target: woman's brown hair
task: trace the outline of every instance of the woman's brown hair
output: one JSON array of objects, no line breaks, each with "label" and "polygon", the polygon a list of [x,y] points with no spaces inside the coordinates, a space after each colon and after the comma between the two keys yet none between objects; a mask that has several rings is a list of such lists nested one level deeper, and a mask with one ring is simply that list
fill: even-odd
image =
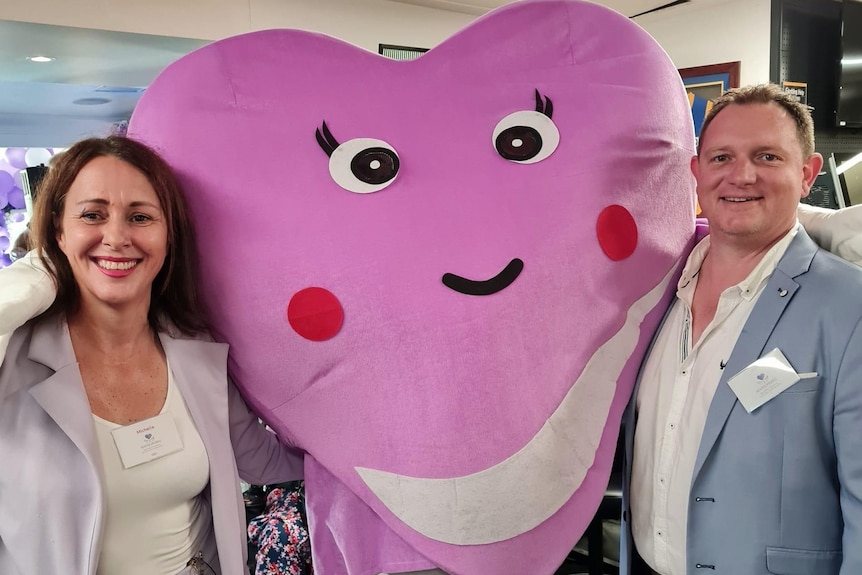
[{"label": "woman's brown hair", "polygon": [[152,284],[148,321],[155,331],[167,330],[171,324],[182,333],[193,336],[207,331],[205,314],[197,289],[197,255],[193,228],[189,219],[187,205],[180,186],[170,166],[151,148],[130,138],[119,136],[110,136],[106,138],[91,138],[78,142],[57,156],[39,187],[34,207],[34,215],[30,225],[33,247],[40,250],[40,257],[51,274],[58,291],[56,299],[45,315],[72,314],[77,310],[80,302],[80,293],[67,257],[60,248],[57,238],[68,191],[81,170],[93,159],[104,156],[111,156],[130,164],[144,175],[157,194],[165,219],[167,230],[167,250],[164,263]]}]

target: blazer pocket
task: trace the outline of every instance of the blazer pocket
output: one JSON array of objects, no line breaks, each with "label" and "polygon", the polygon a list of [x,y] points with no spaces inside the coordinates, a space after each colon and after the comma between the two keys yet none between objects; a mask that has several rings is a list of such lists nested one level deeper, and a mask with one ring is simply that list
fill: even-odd
[{"label": "blazer pocket", "polygon": [[838,574],[844,554],[840,550],[830,551],[823,551],[799,549],[772,547],[766,547],[767,561],[767,570],[771,573],[778,575],[821,575]]},{"label": "blazer pocket", "polygon": [[807,378],[800,380],[785,390],[782,394],[803,393],[817,391],[823,384],[822,378],[819,376]]}]

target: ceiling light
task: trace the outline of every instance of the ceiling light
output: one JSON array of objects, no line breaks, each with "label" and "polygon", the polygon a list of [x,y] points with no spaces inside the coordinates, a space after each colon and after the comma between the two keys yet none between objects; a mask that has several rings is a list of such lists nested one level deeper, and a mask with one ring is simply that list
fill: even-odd
[{"label": "ceiling light", "polygon": [[85,105],[89,106],[94,105],[99,105],[109,103],[111,100],[107,98],[97,97],[91,97],[89,98],[83,98],[75,100],[71,103],[78,105]]},{"label": "ceiling light", "polygon": [[52,61],[56,59],[52,57],[40,56],[35,56],[31,57],[26,58],[33,62],[40,63],[44,63]]}]

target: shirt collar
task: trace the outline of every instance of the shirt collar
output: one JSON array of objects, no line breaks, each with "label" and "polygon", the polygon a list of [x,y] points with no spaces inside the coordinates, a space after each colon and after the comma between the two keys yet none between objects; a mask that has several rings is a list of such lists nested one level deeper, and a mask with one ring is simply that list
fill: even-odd
[{"label": "shirt collar", "polygon": [[[760,288],[769,278],[789,245],[798,232],[799,225],[798,220],[787,233],[767,251],[755,267],[745,279],[728,289],[736,289],[741,297],[745,299],[750,299],[756,296]],[[697,276],[710,247],[710,236],[706,235],[694,248],[688,258],[677,286],[678,295],[694,290],[695,285],[693,281]]]}]

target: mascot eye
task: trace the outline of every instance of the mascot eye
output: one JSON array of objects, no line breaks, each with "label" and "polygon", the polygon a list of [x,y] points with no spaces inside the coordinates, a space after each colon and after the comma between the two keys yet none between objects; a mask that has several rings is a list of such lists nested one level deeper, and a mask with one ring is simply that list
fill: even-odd
[{"label": "mascot eye", "polygon": [[507,160],[518,163],[527,164],[539,162],[552,154],[558,145],[560,136],[557,127],[549,116],[541,112],[535,111],[519,111],[504,117],[496,126],[493,133],[493,143],[500,156]]},{"label": "mascot eye", "polygon": [[367,138],[356,138],[339,145],[331,154],[329,164],[329,171],[334,181],[341,187],[351,192],[363,194],[376,192],[385,188],[395,180],[400,167],[400,160],[392,146],[380,140]]}]

